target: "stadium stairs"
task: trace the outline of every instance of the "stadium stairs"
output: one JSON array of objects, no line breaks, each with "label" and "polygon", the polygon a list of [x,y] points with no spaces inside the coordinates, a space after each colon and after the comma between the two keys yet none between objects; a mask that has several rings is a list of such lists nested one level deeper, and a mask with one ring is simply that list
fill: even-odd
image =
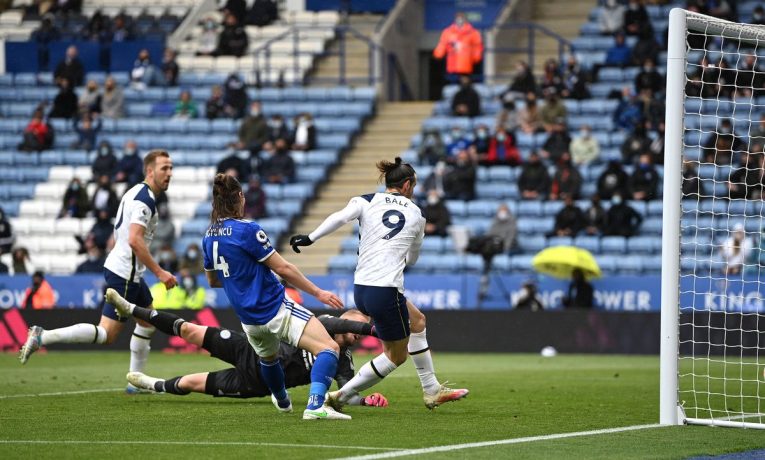
[{"label": "stadium stairs", "polygon": [[[413,135],[419,132],[422,121],[431,114],[433,107],[432,102],[402,102],[384,104],[378,111],[376,117],[369,122],[351,150],[310,205],[307,211],[295,226],[296,233],[310,233],[330,214],[344,207],[351,197],[378,190],[377,175],[374,164],[381,159],[393,159],[394,155],[407,148]],[[323,274],[327,272],[329,260],[340,253],[342,241],[354,232],[350,225],[324,238],[300,256],[300,267],[304,272],[312,274]],[[286,242],[281,249],[283,254],[293,254]]]},{"label": "stadium stairs", "polygon": [[[353,33],[347,33],[345,44],[345,72],[350,84],[368,84],[369,72],[369,44],[365,41],[358,38]],[[327,48],[327,55],[317,60],[315,64],[315,69],[309,77],[309,84],[313,86],[336,85],[340,66],[339,52],[341,44],[340,40],[334,39]],[[383,16],[381,15],[363,14],[365,15],[352,15],[347,17],[345,24],[366,37],[372,37]]]}]

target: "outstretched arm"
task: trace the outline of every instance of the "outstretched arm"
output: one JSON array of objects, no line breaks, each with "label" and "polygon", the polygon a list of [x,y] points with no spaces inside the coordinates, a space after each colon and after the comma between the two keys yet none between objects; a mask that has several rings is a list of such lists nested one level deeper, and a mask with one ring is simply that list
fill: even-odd
[{"label": "outstretched arm", "polygon": [[328,291],[322,290],[309,280],[305,276],[296,266],[287,261],[277,252],[273,251],[263,263],[276,274],[298,289],[315,297],[320,301],[332,308],[339,309],[343,308],[343,303],[336,295]]},{"label": "outstretched arm", "polygon": [[362,209],[362,204],[359,197],[352,198],[345,208],[330,215],[312,232],[308,235],[293,235],[290,239],[290,244],[296,253],[300,253],[299,246],[309,246],[319,239],[335,231],[347,223],[360,217]]},{"label": "outstretched arm", "polygon": [[328,315],[323,315],[318,318],[327,331],[330,335],[350,333],[361,335],[373,335],[373,329],[371,324],[364,322],[344,319],[335,317]]}]

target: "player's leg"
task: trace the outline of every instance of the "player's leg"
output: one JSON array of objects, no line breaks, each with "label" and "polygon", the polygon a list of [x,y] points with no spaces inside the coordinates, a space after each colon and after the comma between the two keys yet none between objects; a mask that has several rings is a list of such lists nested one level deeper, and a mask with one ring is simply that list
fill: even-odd
[{"label": "player's leg", "polygon": [[435,375],[434,366],[426,335],[426,316],[413,304],[407,299],[407,308],[410,320],[411,333],[409,339],[408,350],[416,369],[422,385],[426,407],[432,409],[446,402],[462,399],[470,392],[466,389],[452,389],[443,384],[439,383]]},{"label": "player's leg", "polygon": [[254,351],[260,358],[259,364],[262,378],[271,393],[272,401],[277,409],[282,412],[292,412],[292,404],[286,389],[284,372],[278,356],[279,344],[279,337],[271,331],[269,326],[280,325],[284,316],[284,306],[281,311],[266,325],[242,325],[248,340]]},{"label": "player's leg", "polygon": [[98,325],[87,323],[80,323],[61,328],[46,330],[39,326],[33,326],[29,328],[27,340],[20,350],[19,359],[21,363],[25,364],[33,353],[43,346],[61,343],[104,344],[112,344],[123,328],[123,322],[103,315]]},{"label": "player's leg", "polygon": [[[150,324],[140,319],[136,318],[136,325],[131,337],[130,346],[131,355],[129,372],[143,372],[149,355],[151,338],[156,329]],[[129,297],[125,295],[125,298],[135,304],[149,309],[153,309],[153,299],[145,281],[142,278],[139,283],[133,289],[138,291],[133,293],[128,292]]]},{"label": "player's leg", "polygon": [[[304,327],[297,344],[299,348],[307,351],[316,357],[311,370],[311,384],[304,418],[312,419],[317,418],[323,418],[326,411],[324,407],[326,393],[336,373],[339,355],[339,346],[330,336],[322,324],[314,316],[310,316]],[[302,317],[293,317],[293,322],[303,321]],[[298,309],[294,315],[301,315],[302,311]],[[294,308],[301,307],[297,304]]]},{"label": "player's leg", "polygon": [[192,392],[205,393],[205,386],[207,379],[208,373],[199,373],[176,377],[169,379],[162,379],[149,376],[139,372],[128,372],[127,377],[128,383],[141,390],[179,395],[186,395]]}]

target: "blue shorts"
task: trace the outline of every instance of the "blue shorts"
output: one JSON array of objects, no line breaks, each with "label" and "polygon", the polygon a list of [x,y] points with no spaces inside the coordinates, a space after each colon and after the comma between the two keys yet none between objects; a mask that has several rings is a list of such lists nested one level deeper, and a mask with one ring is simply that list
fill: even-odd
[{"label": "blue shorts", "polygon": [[[131,303],[141,307],[147,308],[152,305],[153,299],[147,284],[142,278],[139,283],[128,281],[105,268],[104,271],[104,276],[106,283],[106,288],[113,288],[123,297]],[[102,311],[102,315],[121,322],[127,321],[127,318],[123,318],[118,315],[115,309],[111,304],[105,302]]]},{"label": "blue shorts", "polygon": [[406,297],[394,287],[380,287],[360,285],[354,285],[354,300],[359,311],[372,318],[377,335],[382,341],[394,341],[404,339],[410,335],[410,328]]}]

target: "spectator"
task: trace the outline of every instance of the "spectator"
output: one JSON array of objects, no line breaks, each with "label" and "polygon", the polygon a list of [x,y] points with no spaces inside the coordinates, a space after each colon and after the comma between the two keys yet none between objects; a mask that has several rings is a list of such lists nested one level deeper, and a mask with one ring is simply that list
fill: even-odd
[{"label": "spectator", "polygon": [[98,176],[97,187],[94,191],[90,203],[90,208],[94,215],[98,215],[102,211],[106,211],[110,219],[116,217],[119,204],[119,199],[112,186],[110,176],[106,175]]},{"label": "spectator", "polygon": [[260,177],[254,174],[249,177],[247,189],[244,194],[245,198],[245,205],[244,214],[247,219],[258,219],[266,216],[266,203],[267,197],[261,185]]},{"label": "spectator", "polygon": [[144,48],[140,50],[137,58],[130,73],[130,77],[131,87],[140,91],[150,86],[154,86],[158,84],[159,78],[158,71],[155,65],[151,62],[151,58],[148,50]]},{"label": "spectator", "polygon": [[[699,178],[697,169],[694,162],[684,160],[682,170],[682,190],[683,198],[699,199],[701,197],[706,195],[703,183]],[[737,178],[731,178],[731,184],[738,182]]]},{"label": "spectator", "polygon": [[218,38],[218,44],[214,55],[221,56],[234,56],[241,57],[246,53],[248,46],[248,36],[237,17],[232,14],[227,14],[224,19],[224,26]]},{"label": "spectator", "polygon": [[89,200],[85,189],[79,179],[75,177],[70,182],[66,190],[63,198],[61,210],[59,214],[59,218],[67,217],[76,218],[85,218],[89,210]]},{"label": "spectator", "polygon": [[614,45],[606,51],[605,66],[613,66],[624,67],[630,64],[631,54],[631,49],[626,43],[624,35],[621,33],[616,33],[614,36]]},{"label": "spectator", "polygon": [[287,142],[282,139],[278,139],[274,144],[275,150],[264,162],[261,168],[261,175],[267,183],[277,184],[286,184],[294,181],[295,177],[295,163],[289,153]]},{"label": "spectator", "polygon": [[597,236],[603,232],[606,224],[606,212],[602,206],[599,195],[595,194],[591,198],[591,205],[585,212],[585,231],[588,235]]},{"label": "spectator", "polygon": [[107,45],[111,43],[112,39],[111,22],[110,18],[99,11],[96,11],[91,17],[87,24],[80,32],[81,37],[85,41],[97,42],[103,45]]},{"label": "spectator", "polygon": [[199,247],[196,243],[190,243],[185,249],[179,263],[179,269],[186,272],[191,275],[194,276],[198,275],[204,272],[203,265],[202,254]]},{"label": "spectator", "polygon": [[221,159],[216,168],[216,173],[221,173],[230,175],[236,178],[242,182],[246,181],[252,172],[249,160],[249,154],[245,151],[238,151],[233,144],[229,149],[229,155]]},{"label": "spectator", "polygon": [[765,145],[765,111],[760,115],[759,124],[755,127],[754,127],[750,136],[752,142],[761,145]]},{"label": "spectator", "polygon": [[544,310],[544,305],[538,293],[538,289],[535,281],[531,279],[528,279],[523,282],[521,292],[515,305],[515,310],[527,310],[535,312]]},{"label": "spectator", "polygon": [[86,260],[77,266],[75,273],[79,274],[92,273],[102,273],[104,269],[105,257],[104,251],[96,244],[94,236],[91,234],[85,239],[84,244],[87,256]]},{"label": "spectator", "polygon": [[724,242],[721,250],[722,260],[725,265],[724,272],[726,276],[742,274],[745,262],[750,259],[753,248],[753,244],[750,238],[746,236],[744,225],[740,223],[734,225],[732,235]]},{"label": "spectator", "polygon": [[173,118],[186,120],[198,117],[198,110],[196,104],[192,99],[191,94],[188,90],[185,90],[180,92],[179,99],[175,106]]},{"label": "spectator", "polygon": [[[248,96],[246,91],[246,87],[244,82],[238,74],[234,73],[229,75],[224,83],[224,94],[223,96],[225,112],[232,118],[237,119],[244,117],[248,102]],[[260,110],[260,101],[254,101],[258,103],[258,110]]]},{"label": "spectator", "polygon": [[462,150],[457,156],[454,166],[445,173],[443,180],[444,186],[445,198],[450,199],[469,201],[475,199],[475,191],[476,171],[475,167],[470,160],[469,154],[466,150]]},{"label": "spectator", "polygon": [[26,128],[24,129],[22,142],[18,145],[18,149],[24,151],[40,151],[48,149],[52,146],[52,127],[43,120],[43,110],[38,108],[34,112],[30,121]]},{"label": "spectator", "polygon": [[165,48],[161,67],[162,77],[163,77],[165,86],[174,87],[178,85],[179,67],[176,61],[176,52],[171,48]]},{"label": "spectator", "polygon": [[41,309],[52,309],[55,305],[55,295],[53,290],[49,283],[45,280],[43,272],[39,271],[35,271],[32,277],[32,285],[26,289],[23,300],[19,308],[32,309],[38,310]]},{"label": "spectator", "polygon": [[72,149],[81,149],[89,152],[94,149],[97,143],[97,137],[102,127],[102,122],[95,112],[92,117],[89,115],[85,115],[80,119],[74,119],[72,124],[73,126],[73,130],[78,134],[78,139],[71,146]]},{"label": "spectator", "polygon": [[586,215],[575,203],[572,195],[563,195],[564,203],[564,207],[556,214],[553,231],[547,236],[565,236],[574,237],[582,230],[586,223]]},{"label": "spectator", "polygon": [[547,168],[541,161],[538,152],[532,151],[527,162],[522,168],[518,181],[518,185],[522,199],[542,200],[546,199],[550,192],[551,180]]},{"label": "spectator", "polygon": [[598,22],[600,29],[601,35],[612,35],[623,30],[625,15],[625,7],[618,2],[618,0],[606,0],[604,7],[601,8],[598,18]]},{"label": "spectator", "polygon": [[652,26],[647,11],[644,6],[642,0],[629,0],[627,10],[625,13],[624,24],[625,34],[633,36],[638,36],[644,33],[653,33]]},{"label": "spectator", "polygon": [[569,285],[567,295],[564,296],[562,300],[563,305],[568,308],[594,308],[594,290],[592,285],[586,280],[582,270],[576,268],[572,273],[572,280]]},{"label": "spectator", "polygon": [[110,177],[114,175],[117,165],[117,159],[113,152],[111,144],[106,140],[102,140],[99,144],[97,150],[97,154],[91,166],[92,176],[93,178],[97,178],[103,175]]},{"label": "spectator", "polygon": [[[108,210],[102,210],[97,213],[95,222],[89,232],[87,237],[92,237],[95,245],[105,251],[113,247],[114,242],[113,238],[114,226]],[[82,243],[84,251],[88,251],[84,241]]]},{"label": "spectator", "polygon": [[518,117],[521,129],[525,134],[532,134],[544,131],[543,121],[537,104],[536,95],[532,93],[527,93],[525,101],[525,107],[519,111]]},{"label": "spectator", "polygon": [[625,131],[632,131],[638,123],[642,120],[643,114],[642,109],[639,103],[629,87],[624,87],[622,91],[622,95],[613,117],[616,127]]},{"label": "spectator", "polygon": [[663,121],[658,124],[656,132],[656,136],[652,139],[649,147],[649,151],[652,157],[652,163],[659,165],[664,165],[665,130],[665,124]]},{"label": "spectator", "polygon": [[598,178],[597,183],[597,192],[600,198],[606,200],[610,200],[616,194],[626,196],[628,189],[629,181],[629,177],[622,167],[621,163],[615,160],[611,160],[605,169]]},{"label": "spectator", "polygon": [[271,0],[254,0],[251,7],[247,12],[246,19],[246,24],[261,27],[269,25],[278,19],[278,9],[275,1]]},{"label": "spectator", "polygon": [[565,196],[570,196],[576,200],[580,195],[583,179],[577,168],[572,164],[569,152],[564,152],[558,161],[556,171],[553,177],[551,188],[550,199],[555,200],[562,198]]},{"label": "spectator", "polygon": [[557,95],[561,93],[564,87],[561,71],[556,60],[550,57],[545,63],[542,75],[540,81],[540,88],[542,93],[546,95],[553,92]]},{"label": "spectator", "polygon": [[753,10],[750,24],[759,25],[765,25],[765,8],[761,5],[757,5]]},{"label": "spectator", "polygon": [[196,56],[214,56],[218,45],[218,25],[213,17],[209,17],[204,20],[202,25],[203,29],[199,37],[197,47]]},{"label": "spectator", "polygon": [[453,162],[456,157],[461,151],[469,149],[472,144],[464,130],[460,126],[456,125],[451,128],[449,136],[447,139],[446,146],[447,162]]},{"label": "spectator", "polygon": [[164,284],[159,282],[151,286],[150,291],[154,301],[154,308],[159,309],[179,309],[183,308],[194,309],[202,309],[206,304],[206,294],[205,289],[197,285],[196,277],[185,270],[181,270],[179,278],[179,284],[173,289],[167,290]]},{"label": "spectator", "polygon": [[247,4],[246,0],[226,0],[225,4],[221,10],[224,17],[228,16],[229,14],[235,16],[239,23],[244,24],[246,16]]},{"label": "spectator", "polygon": [[473,67],[482,60],[483,50],[483,45],[480,33],[468,22],[464,13],[458,12],[455,16],[455,20],[453,24],[443,30],[438,44],[432,54],[437,60],[446,57],[446,71],[448,78],[454,81],[458,75],[469,75],[473,73]]},{"label": "spectator", "polygon": [[418,156],[422,164],[434,165],[446,158],[446,148],[440,133],[438,130],[432,129],[434,130],[428,130],[423,133],[423,139],[418,148]]},{"label": "spectator", "polygon": [[481,111],[481,101],[479,93],[475,89],[472,84],[470,75],[462,75],[459,77],[460,87],[453,97],[451,107],[453,116],[461,116],[474,117],[480,115]]},{"label": "spectator", "polygon": [[733,152],[747,151],[746,147],[739,137],[734,136],[733,125],[730,119],[722,119],[716,131],[712,132],[705,141],[702,147],[702,151],[705,162],[714,163],[720,165],[730,164],[732,161]]},{"label": "spectator", "polygon": [[85,92],[80,96],[78,104],[79,108],[79,115],[89,115],[93,113],[101,113],[102,96],[98,84],[95,80],[89,80],[87,83]]},{"label": "spectator", "polygon": [[128,188],[138,183],[143,179],[143,163],[138,153],[137,145],[134,140],[127,140],[124,146],[122,158],[118,161],[115,172],[114,181],[117,183],[128,183]]},{"label": "spectator", "polygon": [[171,247],[174,245],[176,232],[174,224],[169,211],[169,206],[167,203],[157,204],[158,222],[154,237],[149,246],[150,251],[155,257],[159,256],[161,248],[166,247]]},{"label": "spectator", "polygon": [[587,84],[588,78],[586,74],[581,68],[574,55],[570,55],[567,60],[566,66],[563,73],[563,85],[561,95],[563,98],[580,100],[587,99],[591,97]]},{"label": "spectator", "polygon": [[121,13],[114,17],[112,26],[111,37],[111,41],[119,43],[121,42],[132,41],[134,38],[134,34],[130,25],[127,21],[126,16],[122,13]]},{"label": "spectator", "polygon": [[600,148],[598,140],[592,134],[591,127],[588,125],[583,125],[580,130],[580,135],[574,138],[570,143],[569,148],[572,158],[573,163],[577,166],[588,165],[595,162],[599,159]]},{"label": "spectator", "polygon": [[[288,128],[285,123],[283,116],[279,114],[273,114],[267,123],[268,127],[268,142],[272,143],[279,139],[288,140],[291,138]],[[310,127],[305,124],[304,123],[303,128],[313,128],[313,136],[315,139],[315,128],[311,123]],[[308,138],[312,137],[311,136],[309,131]],[[304,114],[309,117],[309,114]],[[300,121],[298,123],[299,126]]]},{"label": "spectator", "polygon": [[178,261],[177,256],[175,251],[171,245],[165,243],[159,248],[158,262],[161,268],[169,272],[174,273],[178,271]]},{"label": "spectator", "polygon": [[623,202],[621,194],[614,194],[611,200],[612,204],[606,214],[606,224],[603,234],[606,236],[619,236],[630,237],[636,234],[642,222],[643,218],[634,208]]},{"label": "spectator", "polygon": [[54,78],[56,83],[60,86],[61,84],[61,80],[66,80],[73,87],[81,86],[84,82],[84,76],[85,74],[84,67],[78,56],[78,50],[76,46],[72,45],[67,48],[65,59],[58,64],[54,72]]},{"label": "spectator", "polygon": [[225,110],[225,105],[223,99],[223,93],[221,87],[218,85],[214,85],[211,89],[211,93],[210,97],[205,104],[205,115],[208,120],[212,120],[228,116]]},{"label": "spectator", "polygon": [[[765,184],[763,180],[763,171],[761,163],[762,154],[758,154],[746,152],[742,157],[741,166],[730,175],[730,179],[727,185],[729,190],[728,197],[732,199],[743,199],[758,200],[762,198],[762,189]],[[694,171],[694,175],[698,176],[698,172]],[[693,188],[693,185],[688,186]],[[687,180],[694,180],[690,178]]]},{"label": "spectator", "polygon": [[28,250],[24,247],[16,247],[12,252],[12,262],[10,267],[12,275],[31,274],[35,271],[35,267],[31,262]]},{"label": "spectator", "polygon": [[571,142],[571,138],[567,131],[564,119],[559,117],[551,122],[549,126],[550,131],[546,140],[541,149],[541,153],[543,158],[550,160],[553,164],[557,164],[564,153],[568,153]]},{"label": "spectator", "polygon": [[241,123],[238,132],[238,137],[239,141],[235,148],[240,149],[245,149],[251,152],[256,153],[260,151],[263,145],[268,139],[268,128],[266,120],[261,111],[261,104],[258,100],[251,103],[249,115]]},{"label": "spectator", "polygon": [[635,89],[638,94],[645,89],[649,89],[654,94],[659,93],[664,87],[664,79],[660,73],[656,69],[653,59],[649,58],[643,62],[641,72],[635,77]]},{"label": "spectator", "polygon": [[478,254],[482,256],[484,261],[483,270],[483,274],[487,275],[491,270],[493,259],[497,254],[506,253],[514,250],[517,246],[517,224],[516,220],[505,203],[501,203],[499,207],[490,227],[486,233],[480,236],[471,238],[467,247],[467,252]]},{"label": "spectator", "polygon": [[[658,60],[658,53],[661,48],[652,31],[649,31],[641,33],[640,38],[632,49],[632,64],[638,66],[644,66],[650,60],[653,65]],[[653,91],[658,92],[658,88]]]},{"label": "spectator", "polygon": [[491,138],[488,126],[481,124],[474,129],[474,140],[470,148],[471,154],[475,156],[479,159],[485,157],[489,150]]},{"label": "spectator", "polygon": [[308,113],[302,113],[296,117],[294,122],[295,128],[292,140],[292,150],[301,151],[307,151],[314,150],[317,145],[317,135],[316,128],[313,122],[313,117]]},{"label": "spectator", "polygon": [[520,153],[517,146],[515,136],[512,132],[507,132],[503,127],[498,127],[496,133],[490,138],[488,152],[484,155],[479,155],[480,164],[485,166],[504,165],[508,165],[514,167],[521,164],[521,160]]},{"label": "spectator", "polygon": [[502,108],[497,116],[496,125],[502,127],[509,132],[514,132],[519,128],[520,124],[518,111],[517,111],[514,99],[507,99],[500,96],[500,99],[502,103]]},{"label": "spectator", "polygon": [[565,129],[567,114],[567,109],[559,97],[557,90],[549,89],[545,93],[545,103],[541,110],[541,118],[545,130],[549,132],[554,131],[557,125],[563,124]]},{"label": "spectator", "polygon": [[757,56],[753,54],[746,54],[735,77],[735,83],[737,95],[742,98],[757,97],[762,96],[765,86],[765,75],[762,69],[762,65],[758,65]]},{"label": "spectator", "polygon": [[512,82],[506,91],[500,96],[504,102],[508,93],[512,95],[526,95],[530,93],[536,94],[538,91],[536,80],[529,65],[524,61],[518,61],[516,65],[516,70]]},{"label": "spectator", "polygon": [[116,80],[110,76],[106,78],[104,85],[104,92],[101,99],[101,114],[103,117],[115,119],[124,117],[124,95],[121,87],[117,85]]},{"label": "spectator", "polygon": [[37,54],[38,58],[38,68],[41,70],[49,68],[49,64],[50,58],[48,45],[59,40],[61,35],[60,32],[53,22],[54,17],[51,15],[47,15],[42,18],[40,27],[32,32],[30,40],[38,44]]},{"label": "spectator", "polygon": [[451,217],[448,209],[436,190],[432,190],[428,192],[426,207],[423,208],[423,213],[426,220],[425,229],[425,236],[438,236],[443,237],[447,236],[447,229],[451,223]]},{"label": "spectator", "polygon": [[66,78],[62,78],[58,80],[60,89],[54,99],[52,108],[49,114],[49,118],[63,118],[67,119],[72,118],[78,113],[78,98]]},{"label": "spectator", "polygon": [[658,197],[658,193],[659,175],[652,163],[650,154],[645,153],[640,155],[638,164],[630,178],[630,188],[632,195],[632,199],[637,200],[649,201]]},{"label": "spectator", "polygon": [[14,234],[12,225],[2,207],[0,207],[0,255],[10,253],[12,247],[16,239]]},{"label": "spectator", "polygon": [[444,187],[446,171],[447,171],[446,163],[444,161],[440,161],[435,164],[432,172],[425,181],[424,186],[425,192],[429,193],[432,191],[436,191],[439,197],[443,197],[446,195]]},{"label": "spectator", "polygon": [[650,149],[651,141],[646,128],[645,123],[638,123],[631,134],[627,137],[621,147],[622,159],[625,164],[635,164],[637,161],[639,156]]}]

